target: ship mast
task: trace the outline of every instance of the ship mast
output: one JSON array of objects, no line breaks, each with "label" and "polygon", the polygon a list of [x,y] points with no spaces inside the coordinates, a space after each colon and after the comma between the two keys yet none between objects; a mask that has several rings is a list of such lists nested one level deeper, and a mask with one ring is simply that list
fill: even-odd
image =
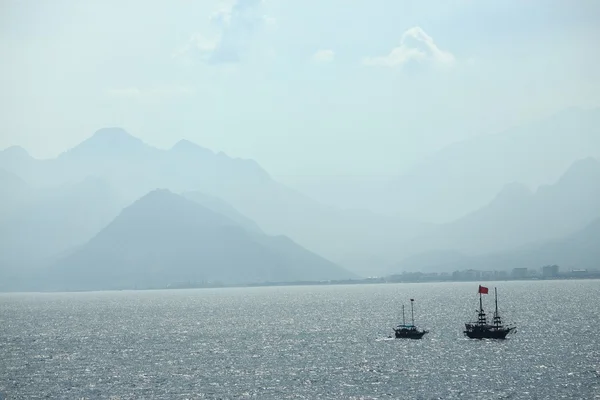
[{"label": "ship mast", "polygon": [[494,324],[497,328],[498,327],[501,325],[501,319],[498,312],[498,304],[497,293],[497,289],[495,286],[495,305],[494,320]]},{"label": "ship mast", "polygon": [[482,294],[480,289],[479,293],[480,301],[480,307],[478,315],[478,324],[481,325],[486,325],[487,323],[487,319],[485,313],[483,309],[482,302]]},{"label": "ship mast", "polygon": [[405,323],[405,307],[403,303],[402,306],[402,310],[403,322],[403,326],[407,325]]},{"label": "ship mast", "polygon": [[414,299],[410,299],[411,303],[411,307],[412,321],[412,326],[415,326],[414,321],[414,312],[413,305]]},{"label": "ship mast", "polygon": [[495,288],[495,314],[498,315],[498,304],[497,293],[497,289],[495,286],[494,290]]}]

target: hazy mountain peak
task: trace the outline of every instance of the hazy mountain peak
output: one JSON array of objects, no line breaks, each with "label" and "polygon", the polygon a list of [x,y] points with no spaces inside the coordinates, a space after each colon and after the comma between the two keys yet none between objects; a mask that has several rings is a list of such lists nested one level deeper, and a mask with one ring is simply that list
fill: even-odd
[{"label": "hazy mountain peak", "polygon": [[17,163],[26,163],[33,159],[29,154],[26,149],[20,146],[12,146],[7,148],[0,152],[0,156],[2,156],[2,160],[6,163],[10,164]]},{"label": "hazy mountain peak", "polygon": [[589,157],[575,161],[567,171],[563,174],[562,179],[571,175],[577,175],[585,173],[594,172],[600,170],[600,161],[593,157]]},{"label": "hazy mountain peak", "polygon": [[37,161],[29,155],[27,151],[23,147],[17,146],[11,146],[0,152],[0,168],[2,168],[9,172],[13,173],[20,178],[25,178],[26,181],[31,182],[31,180],[27,173],[28,169]]},{"label": "hazy mountain peak", "polygon": [[92,157],[103,157],[108,155],[123,154],[129,155],[133,152],[138,152],[150,148],[141,140],[131,135],[121,128],[117,127],[112,127],[108,128],[103,128],[97,131],[89,138],[85,140],[75,147],[62,154],[62,156],[68,155],[69,156],[83,157],[87,158]]},{"label": "hazy mountain peak", "polygon": [[101,144],[110,145],[135,145],[139,146],[143,144],[142,140],[131,135],[123,129],[118,127],[113,127],[109,128],[102,128],[95,132],[91,138],[86,141],[99,145]]},{"label": "hazy mountain peak", "polygon": [[444,148],[391,183],[388,197],[382,201],[390,213],[398,210],[405,215],[412,215],[429,221],[448,222],[468,213],[484,204],[488,204],[507,182],[517,181],[536,186],[556,181],[574,160],[590,156],[600,157],[600,136],[597,131],[600,124],[600,109],[587,110],[578,108],[569,108],[546,118],[534,120],[528,123],[489,135],[477,135]]},{"label": "hazy mountain peak", "polygon": [[167,189],[162,188],[158,188],[149,192],[145,195],[136,201],[136,203],[152,202],[165,201],[173,201],[184,200],[182,197],[174,193]]},{"label": "hazy mountain peak", "polygon": [[180,195],[174,193],[167,189],[156,189],[149,192],[122,211],[121,216],[126,217],[120,220],[128,220],[131,224],[149,223],[149,218],[158,218],[169,224],[181,223],[184,224],[197,223],[199,222],[207,226],[222,226],[227,225],[231,226],[236,224],[226,216],[216,213],[209,209]]},{"label": "hazy mountain peak", "polygon": [[193,215],[208,215],[215,220],[219,219],[225,221],[229,224],[235,224],[228,217],[218,214],[206,207],[200,204],[186,198],[167,189],[160,188],[151,191],[136,201],[126,209],[143,211],[149,213],[159,213],[163,215],[168,215],[175,217],[189,218]]},{"label": "hazy mountain peak", "polygon": [[559,179],[557,184],[564,188],[565,191],[572,190],[578,190],[579,188],[586,187],[595,182],[600,182],[600,162],[596,159],[592,157],[581,159],[573,163]]},{"label": "hazy mountain peak", "polygon": [[186,192],[181,195],[187,199],[191,200],[214,212],[224,215],[248,231],[262,233],[262,231],[258,225],[252,220],[238,212],[233,206],[221,199],[198,191]]},{"label": "hazy mountain peak", "polygon": [[186,139],[182,139],[177,142],[171,149],[171,151],[179,153],[189,154],[193,154],[197,153],[214,155],[214,153],[210,150],[199,145]]},{"label": "hazy mountain peak", "polygon": [[351,276],[348,272],[286,239],[269,237],[258,232],[249,232],[225,216],[163,188],[150,192],[127,208],[90,241],[53,265],[52,279],[61,286],[102,289],[118,286],[131,287],[163,287],[172,282],[198,282],[203,281],[246,282],[341,279]]},{"label": "hazy mountain peak", "polygon": [[5,186],[11,188],[16,186],[23,187],[27,186],[26,182],[21,178],[15,174],[0,167],[0,185],[4,187]]},{"label": "hazy mountain peak", "polygon": [[515,199],[524,198],[529,196],[533,193],[526,185],[518,182],[511,182],[513,183],[506,184],[499,193],[495,199],[495,201],[506,199]]},{"label": "hazy mountain peak", "polygon": [[91,137],[102,138],[111,138],[115,139],[124,138],[129,138],[136,139],[126,131],[122,128],[118,127],[104,127],[106,128],[101,128],[94,133]]},{"label": "hazy mountain peak", "polygon": [[11,146],[1,151],[6,155],[13,156],[26,157],[30,157],[29,152],[28,154],[27,150],[20,146]]}]

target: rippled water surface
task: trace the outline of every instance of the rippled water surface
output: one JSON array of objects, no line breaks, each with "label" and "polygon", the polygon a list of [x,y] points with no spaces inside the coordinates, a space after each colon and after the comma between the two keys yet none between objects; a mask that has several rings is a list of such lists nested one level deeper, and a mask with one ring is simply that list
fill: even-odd
[{"label": "rippled water surface", "polygon": [[[519,326],[517,334],[503,342],[469,340],[462,337],[462,324],[473,316],[477,305],[477,283],[409,284],[312,287],[287,287],[157,291],[0,295],[0,395],[10,399],[77,399],[81,398],[148,399],[242,398],[277,399],[295,398],[496,399],[600,399],[600,281],[542,281],[538,282],[497,282],[500,296],[501,312]],[[416,298],[417,323],[432,332],[419,341],[387,339],[398,319],[401,301]],[[493,296],[483,297],[488,309],[492,308]]]}]

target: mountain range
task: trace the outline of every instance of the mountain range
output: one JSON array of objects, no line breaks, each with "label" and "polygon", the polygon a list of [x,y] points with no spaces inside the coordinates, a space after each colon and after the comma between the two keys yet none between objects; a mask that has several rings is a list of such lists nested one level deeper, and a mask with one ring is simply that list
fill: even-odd
[{"label": "mountain range", "polygon": [[286,237],[273,237],[251,230],[247,230],[237,222],[223,215],[167,190],[154,190],[125,209],[115,219],[88,242],[71,253],[57,260],[48,270],[46,281],[54,284],[56,289],[67,290],[148,287],[164,287],[166,283],[218,281],[228,283],[273,282],[308,280],[324,280],[348,278],[352,275],[336,265],[302,248]]},{"label": "mountain range", "polygon": [[[33,188],[22,183],[20,191],[11,191],[14,199],[3,198],[0,204],[0,210],[9,210],[0,216],[0,265],[22,268],[34,266],[57,254],[84,243],[112,220],[122,210],[118,196],[104,180],[90,177],[76,183],[60,185],[55,187]],[[6,180],[0,177],[0,185],[6,187]]]},{"label": "mountain range", "polygon": [[539,243],[561,238],[582,229],[593,220],[600,217],[600,162],[592,157],[575,162],[554,184],[541,186],[536,191],[532,191],[522,184],[515,183],[506,185],[496,197],[487,205],[455,221],[437,226],[425,235],[412,239],[405,244],[405,253],[417,254],[429,251],[456,251],[470,255],[474,255],[513,249],[523,245]]},{"label": "mountain range", "polygon": [[[75,147],[53,159],[37,160],[19,146],[0,151],[0,272],[22,280],[52,265],[57,276],[73,276],[72,287],[89,283],[77,279],[76,264],[93,265],[99,248],[118,247],[124,237],[136,238],[144,232],[135,229],[141,222],[132,217],[147,205],[163,204],[145,216],[160,215],[174,238],[186,220],[174,210],[181,206],[197,217],[197,226],[188,228],[199,238],[212,232],[224,242],[244,236],[239,245],[255,252],[257,262],[264,256],[266,270],[252,268],[221,275],[200,269],[193,276],[190,265],[208,265],[211,254],[205,247],[206,260],[187,246],[180,251],[183,268],[169,279],[191,279],[232,280],[234,275],[249,280],[284,278],[320,279],[324,276],[346,277],[352,275],[334,263],[363,276],[442,266],[446,268],[487,259],[494,260],[504,254],[521,254],[575,236],[600,216],[600,167],[595,155],[600,154],[600,123],[598,110],[569,110],[541,122],[501,134],[485,136],[453,145],[418,166],[379,195],[380,203],[395,204],[387,215],[366,209],[349,209],[323,204],[276,181],[254,161],[229,157],[182,139],[167,151],[152,147],[119,128],[103,128]],[[106,251],[106,262],[128,268],[124,259],[131,257],[144,264],[143,247],[162,249],[154,279],[149,274],[147,284],[156,285],[174,248],[157,246],[159,236],[152,236],[146,245],[133,241],[131,251]],[[433,218],[463,214],[445,223],[422,222],[413,217],[424,215],[409,203],[428,209]],[[300,276],[292,258],[305,259],[307,274]],[[132,274],[119,277],[128,285],[137,285],[132,276],[142,271],[134,268]],[[198,215],[218,214],[221,223],[212,225],[213,218],[202,218]],[[320,267],[333,272],[330,276],[316,273]],[[161,231],[158,223],[147,229]],[[275,247],[281,252],[276,262]],[[167,225],[170,218],[179,223]],[[233,238],[226,238],[223,232],[229,232]],[[275,264],[279,269],[268,271]]]},{"label": "mountain range", "polygon": [[399,215],[410,216],[419,220],[440,223],[451,222],[477,209],[492,200],[505,184],[512,182],[519,182],[530,187],[535,187],[553,182],[576,160],[591,157],[600,158],[600,108],[588,110],[571,108],[542,119],[498,133],[476,136],[449,146],[435,153],[405,173],[389,182],[377,194],[375,210]]},{"label": "mountain range", "polygon": [[[119,128],[108,128],[100,130],[85,141],[54,159],[38,160],[31,157],[23,149],[12,147],[0,153],[0,167],[22,178],[35,187],[43,187],[73,184],[91,176],[100,178],[116,191],[122,209],[155,188],[167,188],[177,193],[198,192],[224,201],[246,217],[256,222],[264,232],[273,235],[285,234],[303,246],[334,261],[342,260],[353,254],[385,254],[386,250],[400,242],[426,231],[429,225],[415,221],[376,214],[367,210],[346,210],[320,203],[276,181],[254,161],[232,158],[222,153],[216,153],[185,140],[180,141],[169,150],[161,150],[148,145]],[[373,266],[357,265],[355,271],[366,274]]]},{"label": "mountain range", "polygon": [[2,199],[0,210],[0,220],[6,218],[14,213],[17,208],[29,197],[30,188],[25,181],[16,175],[3,169],[0,169],[0,199]]},{"label": "mountain range", "polygon": [[390,270],[390,274],[405,271],[436,272],[450,272],[467,269],[504,271],[514,268],[539,268],[545,265],[560,265],[564,270],[573,269],[579,269],[596,270],[600,269],[600,217],[580,230],[564,237],[547,241],[542,243],[528,245],[509,250],[479,255],[468,255],[455,251],[434,251],[420,254],[407,258]]}]

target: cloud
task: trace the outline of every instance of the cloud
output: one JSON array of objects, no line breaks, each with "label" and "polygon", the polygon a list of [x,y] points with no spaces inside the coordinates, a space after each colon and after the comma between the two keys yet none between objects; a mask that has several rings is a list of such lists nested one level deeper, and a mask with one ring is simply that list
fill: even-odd
[{"label": "cloud", "polygon": [[456,62],[453,54],[439,48],[435,43],[432,37],[419,27],[412,27],[403,33],[399,46],[392,49],[390,53],[384,56],[374,57],[368,57],[363,60],[363,65],[382,67],[400,67],[411,61],[424,62],[430,62],[441,65],[452,65]]},{"label": "cloud", "polygon": [[210,64],[216,64],[235,63],[240,61],[256,33],[265,27],[275,25],[275,19],[264,14],[264,0],[236,0],[228,4],[223,4],[210,15],[210,20],[217,32],[211,36],[199,33],[192,34],[188,42],[174,53],[174,57],[190,55]]},{"label": "cloud", "polygon": [[157,100],[192,95],[195,93],[193,89],[185,86],[169,85],[165,85],[143,89],[136,87],[114,88],[106,90],[106,94],[111,97],[144,100]]},{"label": "cloud", "polygon": [[204,61],[207,61],[210,55],[216,48],[218,44],[218,39],[210,39],[199,33],[193,33],[185,44],[176,49],[173,54],[173,58],[181,58],[192,54]]},{"label": "cloud", "polygon": [[323,49],[325,50],[319,50],[315,53],[313,54],[311,58],[313,62],[318,63],[329,63],[333,61],[335,56],[335,54],[333,50],[327,49]]}]

